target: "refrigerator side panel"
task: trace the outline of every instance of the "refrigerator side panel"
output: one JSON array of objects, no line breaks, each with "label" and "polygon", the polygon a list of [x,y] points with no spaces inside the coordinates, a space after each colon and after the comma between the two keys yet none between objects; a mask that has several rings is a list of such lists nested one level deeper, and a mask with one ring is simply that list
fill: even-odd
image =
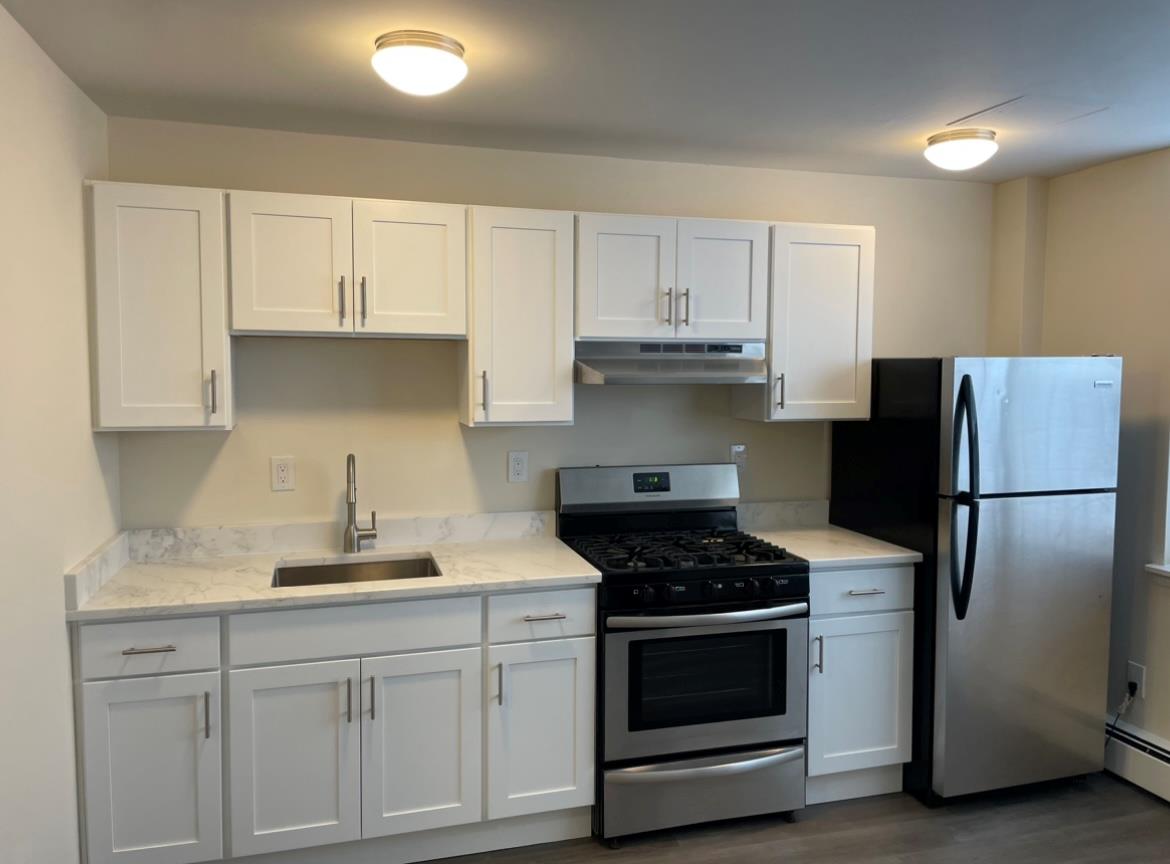
[{"label": "refrigerator side panel", "polygon": [[[945,798],[1102,770],[1103,764],[1103,719],[1106,707],[1115,497],[1114,493],[992,499],[981,501],[976,561],[969,610],[963,622],[956,619],[950,580],[949,533],[952,502],[939,500],[939,536],[933,791]],[[958,548],[964,548],[968,521],[966,508],[958,507]]]},{"label": "refrigerator side panel", "polygon": [[970,439],[964,430],[958,455],[958,486],[952,483],[953,420],[962,380],[967,375],[972,379],[979,437],[980,495],[1111,489],[1116,488],[1122,364],[1119,357],[1055,357],[1047,358],[957,358],[944,360],[941,390],[940,461],[940,495],[968,490]]}]

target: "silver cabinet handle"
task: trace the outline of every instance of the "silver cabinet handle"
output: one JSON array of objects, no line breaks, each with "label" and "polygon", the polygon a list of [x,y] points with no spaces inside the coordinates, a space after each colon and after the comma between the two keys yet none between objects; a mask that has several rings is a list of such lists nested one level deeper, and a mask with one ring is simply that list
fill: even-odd
[{"label": "silver cabinet handle", "polygon": [[376,692],[376,676],[371,676],[370,683],[370,717],[371,721],[376,720],[376,708],[375,704]]},{"label": "silver cabinet handle", "polygon": [[121,652],[123,656],[128,656],[163,653],[172,653],[177,651],[176,645],[171,644],[161,646],[142,648],[132,647],[124,649]]},{"label": "silver cabinet handle", "polygon": [[488,418],[488,373],[486,369],[481,372],[482,384],[482,405],[485,422]]},{"label": "silver cabinet handle", "polygon": [[887,593],[884,589],[873,588],[861,590],[852,589],[847,592],[849,596],[866,596],[883,595]]},{"label": "silver cabinet handle", "polygon": [[665,318],[665,323],[669,325],[673,323],[673,287],[668,287],[665,292],[667,303],[667,310]]},{"label": "silver cabinet handle", "polygon": [[605,771],[605,781],[623,784],[644,784],[723,777],[751,772],[803,758],[805,748],[798,746],[773,749],[750,754],[749,758],[685,768],[671,768],[660,765],[652,765]]},{"label": "silver cabinet handle", "polygon": [[343,326],[346,319],[346,307],[345,284],[345,276],[341,275],[339,282],[339,307],[340,317],[339,326]]},{"label": "silver cabinet handle", "polygon": [[210,373],[210,412],[213,416],[218,411],[217,394],[217,370],[212,369]]},{"label": "silver cabinet handle", "polygon": [[684,314],[680,323],[685,326],[690,326],[691,307],[690,296],[691,292],[689,288],[681,292],[681,296],[684,301]]},{"label": "silver cabinet handle", "polygon": [[352,723],[353,716],[352,713],[352,678],[347,677],[346,682],[346,704],[347,722]]},{"label": "silver cabinet handle", "polygon": [[540,615],[527,615],[523,616],[523,621],[530,623],[535,622],[561,620],[565,620],[568,616],[563,613],[557,612],[555,613]]},{"label": "silver cabinet handle", "polygon": [[693,627],[710,625],[755,622],[786,618],[808,614],[810,604],[803,602],[763,608],[726,612],[683,615],[633,615],[629,616],[615,615],[608,617],[605,622],[607,627],[614,629],[655,629]]},{"label": "silver cabinet handle", "polygon": [[361,279],[360,287],[361,303],[361,326],[366,327],[367,311],[367,279],[364,275]]},{"label": "silver cabinet handle", "polygon": [[781,373],[777,375],[776,384],[779,389],[779,398],[776,406],[783,410],[785,406],[785,373]]},{"label": "silver cabinet handle", "polygon": [[818,662],[814,664],[813,668],[824,674],[824,636],[816,636],[813,641],[818,644]]},{"label": "silver cabinet handle", "polygon": [[209,739],[211,732],[210,701],[210,691],[204,691],[204,705],[205,739]]},{"label": "silver cabinet handle", "polygon": [[502,663],[500,663],[497,668],[498,678],[498,696],[497,698],[499,706],[503,706],[504,694],[504,668]]}]

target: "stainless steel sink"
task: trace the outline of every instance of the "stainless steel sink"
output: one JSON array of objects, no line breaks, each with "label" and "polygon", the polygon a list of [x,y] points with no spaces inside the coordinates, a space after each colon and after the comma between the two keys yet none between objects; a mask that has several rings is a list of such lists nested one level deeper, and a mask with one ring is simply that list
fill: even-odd
[{"label": "stainless steel sink", "polygon": [[272,587],[293,587],[311,585],[393,580],[435,577],[442,575],[431,556],[413,558],[405,558],[376,561],[362,561],[317,565],[293,565],[277,567],[272,582]]}]

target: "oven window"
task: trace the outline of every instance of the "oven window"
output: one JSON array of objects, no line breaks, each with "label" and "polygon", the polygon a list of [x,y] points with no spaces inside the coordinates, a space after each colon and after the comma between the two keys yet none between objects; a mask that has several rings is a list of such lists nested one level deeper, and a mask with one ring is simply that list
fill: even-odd
[{"label": "oven window", "polygon": [[629,730],[635,731],[785,714],[786,709],[787,629],[770,629],[738,633],[641,640],[630,643],[629,694]]}]

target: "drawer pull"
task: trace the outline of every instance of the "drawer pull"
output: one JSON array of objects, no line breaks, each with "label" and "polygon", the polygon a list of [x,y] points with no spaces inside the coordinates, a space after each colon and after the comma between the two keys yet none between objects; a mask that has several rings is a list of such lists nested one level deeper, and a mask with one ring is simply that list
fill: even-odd
[{"label": "drawer pull", "polygon": [[131,647],[121,651],[123,656],[130,656],[161,653],[172,653],[177,651],[176,645],[167,645],[144,648]]},{"label": "drawer pull", "polygon": [[568,617],[566,614],[558,612],[540,615],[527,615],[523,616],[523,620],[528,623],[545,621],[564,620]]},{"label": "drawer pull", "polygon": [[885,589],[871,588],[872,589],[856,590],[856,589],[847,591],[849,596],[866,596],[883,595],[887,593]]}]

